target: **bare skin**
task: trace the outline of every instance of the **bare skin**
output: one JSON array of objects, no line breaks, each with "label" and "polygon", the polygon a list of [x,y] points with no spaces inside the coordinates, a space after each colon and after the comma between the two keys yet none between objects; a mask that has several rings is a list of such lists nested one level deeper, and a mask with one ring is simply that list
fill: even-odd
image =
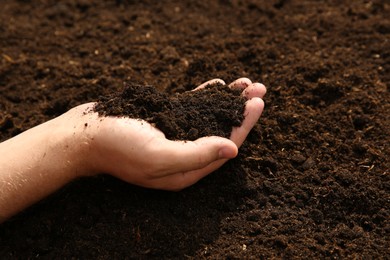
[{"label": "bare skin", "polygon": [[[249,132],[258,120],[263,110],[264,106],[262,99],[266,92],[266,88],[261,83],[252,83],[248,78],[240,78],[229,85],[234,88],[239,88],[243,90],[243,95],[248,99],[245,111],[245,119],[241,127],[233,129],[230,139],[215,136],[203,137],[192,142],[174,141],[166,139],[163,133],[144,121],[129,118],[99,117],[95,112],[89,112],[95,103],[88,103],[75,107],[64,114],[54,119],[30,129],[0,144],[0,223],[29,206],[47,196],[74,179],[84,176],[91,176],[102,173],[107,173],[130,183],[148,188],[177,191],[186,188],[217,169],[229,159],[234,158]],[[204,87],[208,84],[218,82],[225,83],[221,80],[215,79],[201,85],[196,90]]]}]

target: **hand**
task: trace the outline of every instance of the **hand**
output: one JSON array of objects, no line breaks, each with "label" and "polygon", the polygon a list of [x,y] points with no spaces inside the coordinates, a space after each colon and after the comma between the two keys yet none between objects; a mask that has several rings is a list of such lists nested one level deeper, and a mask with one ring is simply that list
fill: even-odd
[{"label": "hand", "polygon": [[[127,118],[109,117],[100,117],[95,113],[85,113],[86,109],[90,111],[95,103],[84,104],[69,111],[66,115],[70,121],[79,122],[78,129],[83,128],[83,138],[81,142],[83,149],[85,165],[84,174],[108,173],[130,183],[145,187],[166,190],[180,190],[195,183],[200,179],[217,169],[229,159],[237,155],[238,149],[244,141],[248,134],[259,118],[264,108],[264,104],[261,98],[266,94],[266,88],[261,83],[252,83],[248,78],[241,78],[228,85],[233,88],[243,89],[242,95],[248,99],[245,110],[245,119],[240,127],[233,128],[230,139],[214,136],[200,138],[194,141],[173,141],[166,139],[163,133],[145,121]],[[206,85],[219,82],[225,84],[221,79],[215,79],[200,85],[195,91],[205,87]]]},{"label": "hand", "polygon": [[[244,96],[248,99],[245,110],[245,118],[241,126],[233,129],[230,139],[213,136],[200,138],[192,142],[188,141],[175,141],[167,140],[162,132],[152,126],[145,121],[127,118],[109,117],[99,117],[97,113],[92,111],[94,103],[81,105],[56,118],[28,130],[12,138],[0,143],[0,210],[0,223],[23,209],[45,197],[78,176],[84,176],[102,173],[109,173],[125,181],[138,185],[151,188],[170,190],[179,190],[187,187],[218,168],[229,159],[237,155],[238,149],[262,113],[264,104],[261,98],[265,95],[266,89],[261,83],[253,83],[248,79],[242,78],[229,85],[233,88],[241,88]],[[208,84],[217,82],[224,83],[220,80],[213,80],[201,85],[197,89],[203,88]]]}]

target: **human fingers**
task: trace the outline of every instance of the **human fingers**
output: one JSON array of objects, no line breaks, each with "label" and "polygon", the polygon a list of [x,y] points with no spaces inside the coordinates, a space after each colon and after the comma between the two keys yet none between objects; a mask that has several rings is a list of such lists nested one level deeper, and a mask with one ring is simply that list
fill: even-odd
[{"label": "human fingers", "polygon": [[194,91],[204,88],[208,85],[219,84],[225,85],[226,83],[221,79],[213,79],[211,80],[210,80],[198,86],[197,88],[193,89],[193,91]]},{"label": "human fingers", "polygon": [[244,112],[245,118],[240,127],[234,127],[231,135],[230,138],[237,146],[238,147],[240,147],[255,124],[256,124],[260,117],[263,111],[264,107],[264,103],[262,99],[257,97],[254,97],[246,102],[245,110]]},{"label": "human fingers", "polygon": [[229,86],[231,88],[243,89],[242,95],[248,99],[250,99],[254,97],[258,97],[263,98],[266,93],[266,88],[263,84],[256,82],[251,83],[253,82],[249,79],[247,78],[239,78],[231,83]]},{"label": "human fingers", "polygon": [[252,82],[250,79],[243,77],[244,78],[240,78],[236,80],[229,84],[229,87],[232,88],[244,89],[248,87],[248,86],[253,83]]},{"label": "human fingers", "polygon": [[248,99],[250,99],[256,97],[263,98],[265,95],[267,91],[265,86],[262,84],[257,82],[249,84],[244,90],[243,89],[242,95]]},{"label": "human fingers", "polygon": [[160,143],[155,144],[153,154],[155,154],[153,165],[151,168],[151,172],[156,176],[152,176],[157,178],[173,174],[179,172],[186,172],[203,168],[214,161],[225,158],[226,159],[234,158],[238,154],[238,149],[234,142],[226,138],[214,136],[200,138],[194,141],[173,141],[165,139],[160,139]]},{"label": "human fingers", "polygon": [[[244,114],[245,114],[245,118],[241,126],[233,129],[230,139],[239,147],[240,147],[255,124],[256,124],[260,117],[264,108],[264,103],[262,99],[256,97],[247,101]],[[170,181],[176,185],[179,190],[189,186],[195,183],[200,179],[204,177],[210,173],[221,167],[228,159],[222,158],[211,163],[204,167],[204,168],[171,176],[170,177]]]},{"label": "human fingers", "polygon": [[[156,188],[165,190],[178,191],[192,185],[197,182],[201,179],[222,166],[223,164],[227,162],[229,158],[221,158],[215,160],[208,164],[204,163],[201,164],[197,163],[195,169],[186,171],[181,171],[172,174],[161,176],[161,178],[156,178],[150,181],[148,184],[150,188]],[[247,101],[245,111],[246,118],[241,126],[233,129],[232,134],[230,139],[236,144],[236,147],[240,147],[249,133],[260,117],[264,107],[264,102],[259,98],[255,97]],[[204,167],[200,166],[204,165]]]}]

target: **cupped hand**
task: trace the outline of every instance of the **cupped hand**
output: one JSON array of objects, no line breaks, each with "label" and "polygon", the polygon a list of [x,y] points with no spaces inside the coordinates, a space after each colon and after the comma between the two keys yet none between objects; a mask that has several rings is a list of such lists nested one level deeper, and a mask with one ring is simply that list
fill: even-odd
[{"label": "cupped hand", "polygon": [[[233,158],[238,154],[238,149],[244,141],[250,131],[259,119],[264,107],[262,98],[266,92],[266,88],[261,83],[252,83],[248,78],[242,78],[231,83],[229,87],[242,89],[242,95],[246,97],[245,118],[241,126],[233,128],[230,139],[215,136],[203,137],[193,141],[174,141],[166,139],[162,132],[143,120],[120,117],[99,117],[97,113],[92,111],[94,103],[90,103],[79,106],[69,111],[67,120],[73,120],[78,122],[77,128],[82,129],[81,143],[85,164],[83,173],[89,175],[101,173],[107,173],[133,184],[149,188],[168,190],[180,190],[193,184],[205,176],[217,169],[229,159]],[[206,85],[219,82],[225,84],[221,79],[214,79],[199,86],[195,91],[205,87]]]}]

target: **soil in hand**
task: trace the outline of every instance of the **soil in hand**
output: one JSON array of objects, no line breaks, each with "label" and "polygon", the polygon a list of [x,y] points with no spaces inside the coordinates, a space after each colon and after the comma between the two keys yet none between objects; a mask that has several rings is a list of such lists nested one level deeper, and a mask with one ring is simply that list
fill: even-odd
[{"label": "soil in hand", "polygon": [[129,85],[120,93],[115,93],[100,98],[94,109],[100,116],[126,116],[138,119],[143,119],[154,125],[165,134],[168,139],[177,140],[195,140],[204,136],[218,136],[229,137],[233,127],[240,126],[244,118],[245,100],[238,89],[232,89],[225,85],[217,84],[213,84],[199,90],[187,92],[170,96],[166,93],[161,92],[152,86],[133,85]]}]

